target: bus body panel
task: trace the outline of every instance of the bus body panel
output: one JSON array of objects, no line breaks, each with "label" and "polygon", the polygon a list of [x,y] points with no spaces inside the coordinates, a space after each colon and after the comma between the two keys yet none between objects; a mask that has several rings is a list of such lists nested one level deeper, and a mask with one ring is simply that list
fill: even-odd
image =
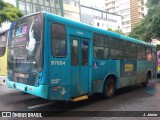
[{"label": "bus body panel", "polygon": [[157,76],[159,79],[160,75],[160,51],[157,51]]},{"label": "bus body panel", "polygon": [[[71,46],[70,42],[72,39],[71,35],[72,36],[77,36],[74,38],[78,38],[79,43],[81,40],[79,39],[83,39],[83,40],[88,42],[88,43],[90,47],[90,40],[86,37],[90,36],[91,33],[88,32],[80,29],[75,29],[75,28],[71,26],[65,25],[65,26],[67,30],[67,51],[68,55],[64,58],[54,58],[51,52],[51,45],[45,44],[46,45],[45,49],[46,48],[49,54],[49,62],[48,64],[49,68],[48,75],[49,73],[50,89],[50,94],[51,99],[57,99],[57,98],[61,100],[67,100],[73,97],[76,97],[87,93],[90,91],[89,88],[89,81],[87,82],[88,84],[86,84],[86,82],[89,78],[90,74],[89,69],[89,67],[80,66],[76,67],[71,67],[71,62],[69,62],[69,60],[71,56],[70,52],[71,50]],[[64,21],[58,21],[52,16],[45,16],[46,23],[48,23],[48,29],[54,23],[64,23]],[[48,30],[47,29],[46,36],[46,41],[51,43],[51,38],[49,37],[51,33],[50,32],[52,31]],[[60,87],[58,91],[57,89],[57,93],[52,89],[56,86]],[[89,49],[89,50],[91,54],[91,50],[89,46]],[[79,71],[81,71],[81,74],[79,74]],[[78,55],[82,56],[81,53]],[[65,94],[62,92],[65,91]],[[81,85],[81,89],[79,88]],[[67,95],[64,97],[62,96]],[[90,54],[89,54],[90,56],[92,55]],[[90,61],[90,59],[87,60]],[[81,75],[84,74],[86,75]],[[59,98],[58,96],[59,94]]]},{"label": "bus body panel", "polygon": [[1,31],[0,34],[0,76],[6,76],[7,74],[7,53],[8,49],[7,45],[8,35],[8,30],[4,30],[6,31]]},{"label": "bus body panel", "polygon": [[[135,85],[135,84],[144,82],[146,78],[148,71],[154,73],[153,62],[145,61],[132,60],[120,59],[119,60],[110,58],[106,59],[98,59],[94,58],[94,48],[93,37],[94,33],[96,33],[104,35],[118,39],[123,39],[124,41],[128,41],[133,42],[137,44],[141,44],[145,46],[153,47],[154,48],[155,46],[146,43],[135,39],[123,36],[119,34],[95,28],[88,25],[83,24],[76,22],[44,12],[43,14],[44,18],[43,25],[44,23],[43,36],[43,64],[41,72],[36,74],[40,74],[41,79],[36,78],[40,84],[31,86],[32,85],[22,84],[17,82],[13,82],[7,79],[7,85],[11,88],[23,91],[46,99],[55,100],[64,100],[68,101],[74,98],[84,95],[91,95],[95,93],[102,93],[104,88],[104,84],[108,77],[113,76],[115,79],[116,89],[131,85]],[[52,51],[52,39],[51,37],[52,33],[51,28],[53,23],[61,24],[65,27],[66,31],[66,36],[67,40],[66,44],[67,48],[66,47],[67,52],[66,56],[60,57],[56,57]],[[78,57],[77,55],[78,62],[74,63],[72,60],[73,55],[72,50],[78,43]]]},{"label": "bus body panel", "polygon": [[[104,82],[109,75],[114,75],[118,78],[120,75],[119,71],[120,67],[119,61],[115,60],[94,60],[93,65],[91,66],[93,66],[92,70],[93,70],[92,78],[93,78],[92,84],[93,86],[92,91],[93,89],[93,93],[97,92],[101,93],[99,92],[103,92],[103,86]],[[118,87],[119,85],[117,84],[116,86]]]},{"label": "bus body panel", "polygon": [[7,52],[8,50],[7,46],[5,52],[4,56],[0,57],[0,64],[1,62],[0,67],[0,76],[6,76],[7,72]]},{"label": "bus body panel", "polygon": [[47,99],[49,99],[48,96],[48,85],[41,85],[37,87],[32,86],[23,84],[21,83],[13,82],[8,80],[8,77],[6,83],[8,87],[14,89],[22,91],[33,95]]}]

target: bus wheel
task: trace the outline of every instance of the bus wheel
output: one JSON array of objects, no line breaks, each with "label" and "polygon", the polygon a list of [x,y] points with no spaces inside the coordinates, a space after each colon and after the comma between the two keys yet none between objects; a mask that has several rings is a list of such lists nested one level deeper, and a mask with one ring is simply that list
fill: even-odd
[{"label": "bus wheel", "polygon": [[149,82],[150,78],[149,74],[147,74],[145,82],[142,83],[143,87],[147,87],[147,86]]},{"label": "bus wheel", "polygon": [[103,96],[106,98],[110,98],[114,95],[115,91],[115,80],[114,79],[110,77],[111,78],[109,78],[105,81],[104,86]]}]

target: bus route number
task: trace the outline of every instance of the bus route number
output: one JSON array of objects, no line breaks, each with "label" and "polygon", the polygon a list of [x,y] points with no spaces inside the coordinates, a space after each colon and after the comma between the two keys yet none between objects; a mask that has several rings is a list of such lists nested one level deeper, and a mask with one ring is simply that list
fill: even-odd
[{"label": "bus route number", "polygon": [[51,61],[51,65],[65,65],[66,64],[65,61]]}]

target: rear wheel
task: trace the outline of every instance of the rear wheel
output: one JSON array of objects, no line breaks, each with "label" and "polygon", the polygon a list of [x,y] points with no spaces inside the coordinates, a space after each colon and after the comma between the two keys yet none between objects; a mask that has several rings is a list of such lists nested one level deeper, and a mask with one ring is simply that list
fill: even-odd
[{"label": "rear wheel", "polygon": [[149,74],[147,74],[145,82],[142,83],[143,87],[147,87],[147,86],[149,82],[150,78]]},{"label": "rear wheel", "polygon": [[112,98],[110,97],[114,96],[115,90],[115,80],[114,79],[110,77],[111,78],[109,78],[105,81],[104,86],[103,96],[106,98]]}]

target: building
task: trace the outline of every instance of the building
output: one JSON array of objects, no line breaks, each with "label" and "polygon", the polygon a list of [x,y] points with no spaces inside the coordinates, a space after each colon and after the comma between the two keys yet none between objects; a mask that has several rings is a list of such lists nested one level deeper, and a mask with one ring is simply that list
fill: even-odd
[{"label": "building", "polygon": [[25,15],[28,14],[29,14],[40,11],[45,11],[59,15],[73,20],[80,21],[80,14],[79,7],[80,5],[79,0],[14,0],[16,1],[16,5]]},{"label": "building", "polygon": [[96,9],[103,10],[104,12],[105,8],[105,0],[80,0],[80,4],[86,6],[91,7]]},{"label": "building", "polygon": [[104,11],[90,7],[89,7],[82,5],[81,6],[81,22],[91,25],[95,27],[96,27],[106,30],[109,28],[113,29],[114,30],[121,29],[121,16],[119,15],[114,14],[106,12],[107,11]]},{"label": "building", "polygon": [[122,16],[122,31],[127,34],[132,30],[136,23],[137,24],[142,18],[143,20],[143,18],[147,12],[146,12],[147,10],[145,9],[147,9],[145,5],[146,4],[146,0],[106,0],[106,4],[105,2],[106,7],[106,11],[108,12],[117,14]]},{"label": "building", "polygon": [[[81,22],[80,21],[80,4],[79,0],[3,0],[6,2],[13,4],[14,6],[19,8],[24,14],[25,15],[26,15],[37,12],[41,11],[45,11],[59,15],[73,20]],[[3,23],[1,28],[0,29],[0,30],[7,29],[8,29],[10,25],[9,22],[5,22],[7,23]]]}]

